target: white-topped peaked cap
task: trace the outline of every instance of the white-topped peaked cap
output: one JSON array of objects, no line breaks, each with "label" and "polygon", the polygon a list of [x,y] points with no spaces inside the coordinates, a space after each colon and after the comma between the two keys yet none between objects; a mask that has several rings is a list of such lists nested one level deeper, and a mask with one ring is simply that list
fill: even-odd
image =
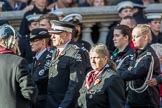
[{"label": "white-topped peaked cap", "polygon": [[150,19],[161,19],[162,17],[162,13],[149,13],[144,15],[147,17],[145,18]]},{"label": "white-topped peaked cap", "polygon": [[56,33],[67,32],[72,32],[74,27],[71,23],[70,25],[68,22],[53,20],[50,21],[50,22],[52,26],[50,27],[53,28],[49,31],[48,32]]},{"label": "white-topped peaked cap", "polygon": [[133,8],[133,2],[129,1],[123,1],[117,4],[117,10],[119,13],[122,9],[127,8]]},{"label": "white-topped peaked cap", "polygon": [[41,15],[42,17],[42,14],[32,14],[27,16],[26,17],[26,18],[28,21],[29,22],[35,21],[39,19]]},{"label": "white-topped peaked cap", "polygon": [[80,14],[76,13],[72,14],[67,15],[61,19],[61,21],[72,22],[81,22],[82,20],[82,16]]}]

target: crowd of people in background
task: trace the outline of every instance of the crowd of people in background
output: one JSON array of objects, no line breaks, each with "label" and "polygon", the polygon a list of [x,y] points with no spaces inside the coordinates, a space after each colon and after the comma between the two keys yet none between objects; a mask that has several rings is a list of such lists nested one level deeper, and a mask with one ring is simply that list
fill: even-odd
[{"label": "crowd of people in background", "polygon": [[[64,8],[79,7],[83,7],[98,6],[102,6],[115,5],[124,0],[47,0],[48,1],[43,5],[46,5],[46,8],[50,10],[54,10],[60,8]],[[36,0],[0,0],[0,5],[1,3],[0,7],[2,4],[2,11],[11,11],[22,10],[26,12],[33,9],[34,7],[35,2]],[[152,3],[161,3],[162,1],[160,0],[141,0],[142,3],[143,1],[144,6],[145,6]],[[43,3],[43,0],[38,0],[41,3],[39,4]],[[137,0],[133,0],[131,1],[135,1]],[[46,0],[44,0],[45,2]]]},{"label": "crowd of people in background", "polygon": [[[19,31],[16,31],[6,19],[0,20],[0,84],[1,88],[0,93],[0,108],[162,108],[162,87],[158,86],[162,83],[162,76],[160,75],[162,72],[162,35],[160,28],[162,13],[150,13],[144,14],[143,9],[150,3],[160,3],[160,0],[31,0],[0,0],[2,2],[2,11],[9,11],[24,10],[25,12],[21,22]],[[107,35],[106,44],[102,43],[92,46],[87,41],[81,40],[82,30],[82,14],[74,13],[64,16],[54,12],[59,8],[82,7],[97,6],[106,6],[108,5],[117,5],[117,10],[118,14],[121,19],[119,22],[114,22],[109,28],[110,30]],[[95,31],[96,24],[93,31]]]}]

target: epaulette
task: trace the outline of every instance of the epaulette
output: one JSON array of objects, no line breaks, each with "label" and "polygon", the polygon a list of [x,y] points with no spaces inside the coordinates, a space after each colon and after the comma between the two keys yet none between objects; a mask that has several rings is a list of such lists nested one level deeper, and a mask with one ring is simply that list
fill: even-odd
[{"label": "epaulette", "polygon": [[80,48],[76,45],[72,45],[73,48],[79,50]]},{"label": "epaulette", "polygon": [[82,50],[86,52],[88,52],[88,51],[85,47],[81,47]]}]

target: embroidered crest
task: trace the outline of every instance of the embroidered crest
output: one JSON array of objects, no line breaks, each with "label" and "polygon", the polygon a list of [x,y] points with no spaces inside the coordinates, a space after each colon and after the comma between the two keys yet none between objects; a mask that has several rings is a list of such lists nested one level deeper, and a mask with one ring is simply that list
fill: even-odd
[{"label": "embroidered crest", "polygon": [[42,70],[39,71],[39,76],[43,76],[45,72],[43,68]]}]

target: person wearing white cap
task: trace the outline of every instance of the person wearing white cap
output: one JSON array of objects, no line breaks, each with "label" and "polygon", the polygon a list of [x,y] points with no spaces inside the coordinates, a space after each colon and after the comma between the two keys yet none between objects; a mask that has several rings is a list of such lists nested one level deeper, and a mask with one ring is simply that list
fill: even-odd
[{"label": "person wearing white cap", "polygon": [[31,30],[35,29],[39,27],[39,22],[38,21],[39,17],[43,14],[33,14],[26,16],[27,22],[28,20],[28,25],[29,31],[33,31]]},{"label": "person wearing white cap", "polygon": [[120,17],[122,18],[126,16],[132,16],[133,14],[133,3],[130,1],[123,1],[117,4],[117,10],[119,14]]},{"label": "person wearing white cap", "polygon": [[26,16],[36,14],[45,14],[49,12],[50,10],[49,11],[46,7],[48,0],[32,0],[34,1],[33,4],[33,8],[25,13],[21,22],[20,26],[20,30],[19,31],[22,36],[29,35],[30,33],[28,27],[28,20],[27,22]]},{"label": "person wearing white cap", "polygon": [[[26,46],[25,44],[26,47],[25,48],[21,46],[19,47],[21,48],[23,53],[22,52],[22,56],[26,58],[29,64],[32,63],[34,54],[34,52],[32,52],[31,47],[29,41],[29,34],[21,37],[25,38],[26,43],[25,41]],[[43,14],[32,14],[27,16],[26,15],[27,22],[28,24],[26,29],[29,29],[29,33],[34,29],[38,28],[39,26],[38,18]],[[24,43],[21,42],[22,46]]]},{"label": "person wearing white cap", "polygon": [[85,48],[89,51],[91,46],[88,42],[81,40],[81,26],[82,16],[80,14],[76,13],[72,14],[70,14],[62,18],[61,21],[65,21],[70,23],[73,24],[74,24],[75,28],[73,35],[73,40],[77,43],[78,43],[80,47],[84,47]]},{"label": "person wearing white cap", "polygon": [[160,32],[161,22],[162,13],[150,13],[146,14],[146,17],[148,21],[148,23],[150,26],[151,31],[152,35],[152,43],[162,43],[162,33]]},{"label": "person wearing white cap", "polygon": [[[123,2],[120,2],[117,4],[117,8],[116,8],[118,12],[119,17],[122,19],[126,17],[127,16],[133,16],[133,3],[130,1],[121,1]],[[113,41],[113,36],[114,28],[117,24],[118,26],[118,22],[114,22],[114,23],[111,27],[109,33],[108,31],[108,35],[106,40],[106,44],[109,49],[111,54],[114,52],[115,48]]]},{"label": "person wearing white cap", "polygon": [[73,40],[83,51],[85,56],[84,57],[85,63],[84,63],[86,68],[85,69],[86,74],[85,72],[86,75],[87,73],[90,69],[91,70],[90,62],[89,58],[89,54],[88,53],[91,47],[91,46],[88,42],[81,40],[81,26],[82,16],[80,14],[76,13],[72,14],[70,14],[61,19],[63,21],[65,21],[70,23],[74,25],[74,29],[73,36],[72,35]]},{"label": "person wearing white cap", "polygon": [[52,42],[56,49],[54,50],[49,71],[48,89],[47,102],[47,107],[45,108],[74,108],[79,94],[79,90],[83,82],[85,70],[84,68],[85,68],[83,64],[83,52],[72,40],[72,35],[74,26],[66,22],[53,20],[51,22],[52,28],[49,32],[52,34],[51,37]]}]

